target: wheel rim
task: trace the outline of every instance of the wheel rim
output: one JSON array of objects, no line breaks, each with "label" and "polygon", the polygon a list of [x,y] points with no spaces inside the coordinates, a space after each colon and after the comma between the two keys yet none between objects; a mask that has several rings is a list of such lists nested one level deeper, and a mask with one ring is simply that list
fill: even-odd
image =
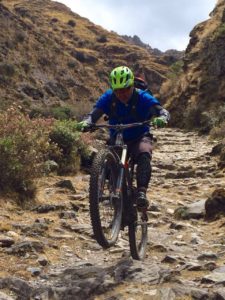
[{"label": "wheel rim", "polygon": [[147,222],[144,220],[142,220],[142,212],[137,212],[137,219],[135,223],[134,224],[136,248],[137,252],[137,257],[138,255],[139,259],[143,259],[145,255],[147,242]]}]

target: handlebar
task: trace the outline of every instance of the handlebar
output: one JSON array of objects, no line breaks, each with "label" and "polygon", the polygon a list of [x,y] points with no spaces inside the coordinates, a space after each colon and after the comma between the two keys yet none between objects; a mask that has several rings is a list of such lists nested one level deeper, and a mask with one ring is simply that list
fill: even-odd
[{"label": "handlebar", "polygon": [[106,124],[90,124],[91,129],[105,128],[109,129],[113,129],[117,131],[123,130],[129,128],[138,127],[142,126],[147,125],[150,127],[153,125],[151,121],[149,120],[146,121],[133,123],[125,124],[118,124],[114,125]]}]

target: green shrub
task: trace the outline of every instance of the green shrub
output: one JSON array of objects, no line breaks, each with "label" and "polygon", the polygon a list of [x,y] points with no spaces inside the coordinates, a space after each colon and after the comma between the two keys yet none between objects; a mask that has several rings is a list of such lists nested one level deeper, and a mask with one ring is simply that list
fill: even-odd
[{"label": "green shrub", "polygon": [[12,107],[0,115],[0,167],[1,171],[0,180],[0,191],[15,191],[22,197],[33,197],[35,192],[35,187],[32,180],[42,175],[44,171],[44,162],[47,158],[49,153],[54,146],[49,143],[49,133],[53,124],[53,120],[36,119],[32,120],[26,115],[21,112],[19,108],[15,107]]},{"label": "green shrub", "polygon": [[67,120],[73,117],[74,115],[73,110],[72,112],[71,108],[65,106],[61,107],[62,106],[57,106],[55,107],[51,107],[47,109],[43,108],[34,108],[30,111],[29,116],[32,118],[42,117],[47,118],[53,118],[59,120]]},{"label": "green shrub", "polygon": [[23,43],[25,40],[27,36],[25,32],[23,31],[16,31],[15,36],[15,43]]},{"label": "green shrub", "polygon": [[105,35],[101,35],[101,36],[97,38],[97,42],[101,43],[105,43],[109,40],[107,40],[107,36]]},{"label": "green shrub", "polygon": [[224,136],[225,138],[225,121],[224,121],[220,123],[221,124],[213,128],[210,132],[211,137],[217,139],[222,140],[224,139],[224,143],[225,145],[225,141]]},{"label": "green shrub", "polygon": [[70,108],[68,107],[54,107],[50,110],[50,114],[56,119],[61,120],[65,120],[70,118],[74,115],[73,114]]},{"label": "green shrub", "polygon": [[172,79],[172,80],[177,78],[183,71],[183,67],[184,63],[183,60],[180,60],[174,63],[170,66],[170,70],[168,76],[168,78]]},{"label": "green shrub", "polygon": [[225,35],[225,25],[224,23],[222,24],[218,27],[216,29],[213,33],[212,38],[215,39],[222,37]]},{"label": "green shrub", "polygon": [[80,133],[76,129],[76,122],[71,120],[65,120],[61,121],[57,121],[53,129],[50,134],[50,139],[53,143],[58,145],[58,146],[61,151],[62,155],[61,157],[55,156],[50,157],[58,163],[59,167],[58,171],[60,175],[78,171],[80,167],[80,154],[85,151],[85,146],[80,138]]},{"label": "green shrub", "polygon": [[15,73],[15,69],[14,65],[7,63],[0,63],[0,74],[6,77],[12,77]]},{"label": "green shrub", "polygon": [[72,27],[75,27],[76,26],[76,22],[73,20],[69,20],[67,24]]}]

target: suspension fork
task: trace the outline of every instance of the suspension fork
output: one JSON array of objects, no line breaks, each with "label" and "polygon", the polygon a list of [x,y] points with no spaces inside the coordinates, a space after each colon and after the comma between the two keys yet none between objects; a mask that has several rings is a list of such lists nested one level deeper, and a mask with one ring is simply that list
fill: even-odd
[{"label": "suspension fork", "polygon": [[119,169],[117,182],[116,187],[116,195],[118,198],[121,192],[122,194],[122,188],[125,172],[126,165],[127,153],[127,145],[123,145],[122,147],[122,151],[121,156],[119,163],[120,168]]}]

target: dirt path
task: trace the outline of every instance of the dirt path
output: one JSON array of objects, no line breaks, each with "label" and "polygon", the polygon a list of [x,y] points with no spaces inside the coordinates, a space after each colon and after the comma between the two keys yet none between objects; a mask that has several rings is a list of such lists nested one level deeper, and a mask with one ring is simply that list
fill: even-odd
[{"label": "dirt path", "polygon": [[[225,218],[212,222],[206,222],[202,216],[204,202],[216,187],[225,187],[225,174],[218,171],[216,158],[209,154],[214,144],[192,132],[188,133],[173,129],[155,131],[158,141],[154,150],[152,182],[148,194],[151,204],[149,212],[149,240],[146,260],[142,262],[134,261],[130,258],[126,232],[122,233],[117,245],[109,250],[102,250],[93,239],[89,220],[87,195],[89,175],[81,175],[69,178],[53,177],[42,179],[39,183],[38,201],[25,210],[19,209],[11,200],[2,202],[0,236],[0,285],[0,299],[130,299],[225,299],[225,241],[224,236]],[[179,207],[187,206],[198,201],[198,205],[192,208],[189,216],[182,220],[175,218],[174,211]],[[70,180],[75,190],[70,186]]]}]

